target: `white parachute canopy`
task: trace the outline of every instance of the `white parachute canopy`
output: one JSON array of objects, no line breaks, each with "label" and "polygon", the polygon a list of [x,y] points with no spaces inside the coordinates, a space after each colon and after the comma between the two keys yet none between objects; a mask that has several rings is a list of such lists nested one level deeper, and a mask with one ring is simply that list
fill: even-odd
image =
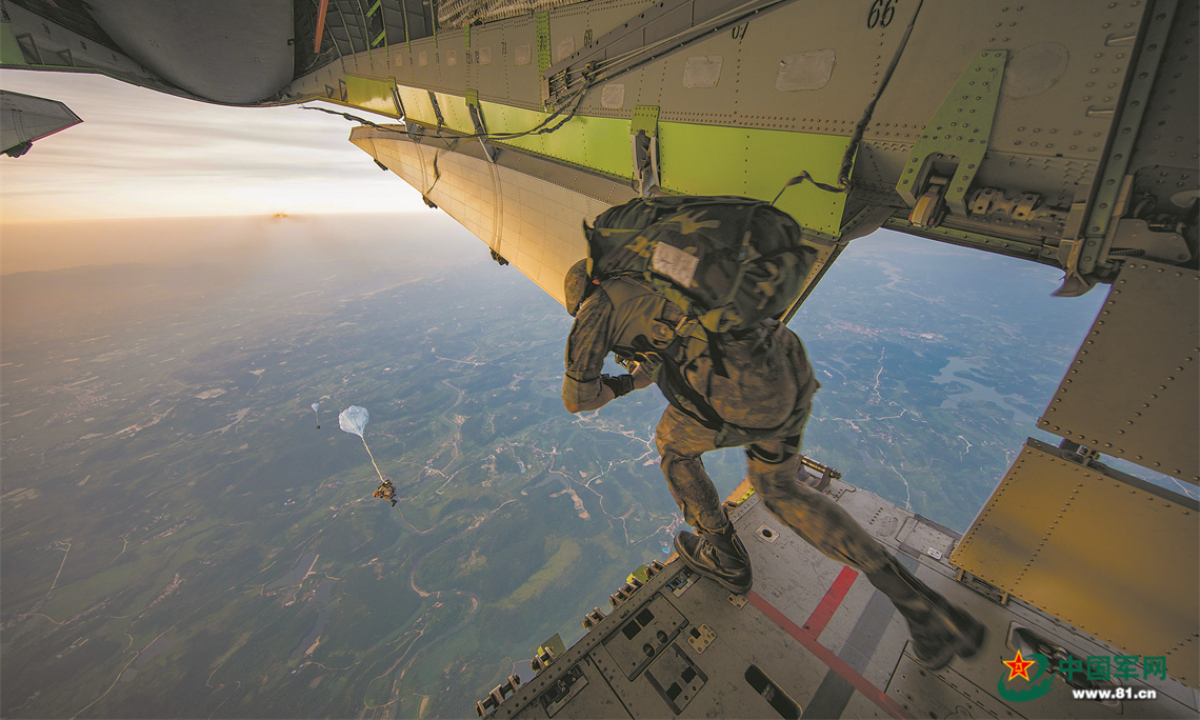
[{"label": "white parachute canopy", "polygon": [[363,441],[364,445],[381,481],[385,482],[381,472],[376,464],[369,448],[366,443],[364,435],[365,427],[369,420],[369,412],[361,406],[349,406],[339,416],[339,425],[341,430],[359,436]]},{"label": "white parachute canopy", "polygon": [[343,410],[339,417],[339,426],[343,431],[363,437],[365,427],[369,420],[369,414],[367,410],[360,406],[351,406]]}]

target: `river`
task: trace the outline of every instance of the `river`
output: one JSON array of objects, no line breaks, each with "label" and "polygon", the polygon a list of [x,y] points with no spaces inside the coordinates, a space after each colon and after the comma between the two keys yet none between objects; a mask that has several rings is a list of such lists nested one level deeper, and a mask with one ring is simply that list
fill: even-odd
[{"label": "river", "polygon": [[968,390],[951,395],[940,406],[941,408],[956,410],[962,401],[967,400],[990,402],[1010,412],[1013,419],[1032,425],[1036,419],[1027,412],[1011,403],[1008,398],[1021,399],[1016,395],[1002,396],[992,387],[983,385],[976,381],[958,374],[981,366],[984,360],[977,358],[950,357],[947,364],[932,381],[941,384],[957,383],[967,386]]}]

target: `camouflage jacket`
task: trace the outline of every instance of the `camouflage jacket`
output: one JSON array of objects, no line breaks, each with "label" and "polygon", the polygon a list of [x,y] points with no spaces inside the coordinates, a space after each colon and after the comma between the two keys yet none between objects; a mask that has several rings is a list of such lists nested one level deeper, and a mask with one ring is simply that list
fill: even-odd
[{"label": "camouflage jacket", "polygon": [[719,343],[725,371],[716,371],[705,332],[693,323],[686,323],[682,311],[642,281],[621,276],[604,282],[580,307],[567,344],[562,396],[565,401],[580,404],[593,400],[601,391],[600,377],[609,351],[620,358],[646,362],[662,392],[671,402],[705,426],[721,431],[722,445],[740,445],[754,438],[794,435],[807,417],[818,384],[799,340],[791,330],[776,321],[763,321],[747,331],[722,335]]}]

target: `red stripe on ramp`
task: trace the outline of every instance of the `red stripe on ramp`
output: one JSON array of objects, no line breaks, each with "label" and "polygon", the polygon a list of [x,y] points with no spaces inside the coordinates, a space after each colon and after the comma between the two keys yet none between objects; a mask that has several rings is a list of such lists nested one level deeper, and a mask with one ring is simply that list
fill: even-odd
[{"label": "red stripe on ramp", "polygon": [[897,703],[846,663],[834,653],[819,643],[815,637],[797,625],[755,592],[751,591],[746,596],[750,604],[761,612],[799,642],[832,670],[848,682],[860,693],[892,717],[901,720],[912,720],[912,716],[908,715]]},{"label": "red stripe on ramp", "polygon": [[844,566],[841,572],[835,580],[803,626],[803,630],[807,631],[813,638],[819,638],[826,626],[845,597],[858,576],[858,572],[848,566]]}]

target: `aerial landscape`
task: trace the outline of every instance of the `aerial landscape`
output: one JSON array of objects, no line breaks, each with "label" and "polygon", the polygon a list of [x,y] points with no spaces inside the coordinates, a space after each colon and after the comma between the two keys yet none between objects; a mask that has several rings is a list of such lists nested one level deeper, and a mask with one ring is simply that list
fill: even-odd
[{"label": "aerial landscape", "polygon": [[[665,402],[653,388],[579,417],[566,413],[559,398],[564,341],[572,319],[516,269],[496,266],[478,241],[438,212],[389,216],[387,226],[294,242],[301,218],[279,218],[258,243],[225,253],[166,262],[84,267],[4,275],[0,420],[3,460],[0,712],[6,717],[463,717],[492,686],[512,674],[530,676],[528,661],[539,644],[558,632],[568,644],[583,634],[580,618],[614,592],[639,565],[665,557],[682,520],[657,467],[652,431]],[[884,232],[852,244],[790,324],[803,337],[823,385],[805,439],[805,453],[841,471],[847,480],[962,533],[969,525],[1027,436],[1042,437],[1033,426],[1103,300],[1102,289],[1080,299],[1050,298],[1060,272]],[[397,487],[397,506],[370,497],[380,481],[362,440],[338,429],[337,414],[353,404],[370,410],[364,435],[380,471]],[[724,495],[742,479],[741,451],[725,450],[705,462]]]},{"label": "aerial landscape", "polygon": [[[1197,401],[1200,320],[1198,4],[1161,0],[1097,3],[705,2],[449,1],[182,3],[99,0],[0,0],[0,719],[626,717],[1160,718],[1200,716],[1200,464]],[[768,335],[695,358],[684,403],[740,416],[786,453],[757,452],[752,479],[741,446],[693,456],[661,436],[675,490],[664,481],[655,430],[668,403],[659,389],[615,380],[594,401],[562,394],[568,335],[573,359],[586,350],[566,306],[603,280],[607,261],[634,263],[689,315],[650,317],[656,341],[694,321],[741,342],[783,306],[819,382],[799,449],[810,461],[787,488],[800,413],[767,422],[801,364],[759,353]],[[656,299],[627,296],[604,321],[613,330]],[[722,522],[706,485],[682,486],[707,472],[741,543]],[[703,495],[707,514],[684,517],[673,495]]]}]

